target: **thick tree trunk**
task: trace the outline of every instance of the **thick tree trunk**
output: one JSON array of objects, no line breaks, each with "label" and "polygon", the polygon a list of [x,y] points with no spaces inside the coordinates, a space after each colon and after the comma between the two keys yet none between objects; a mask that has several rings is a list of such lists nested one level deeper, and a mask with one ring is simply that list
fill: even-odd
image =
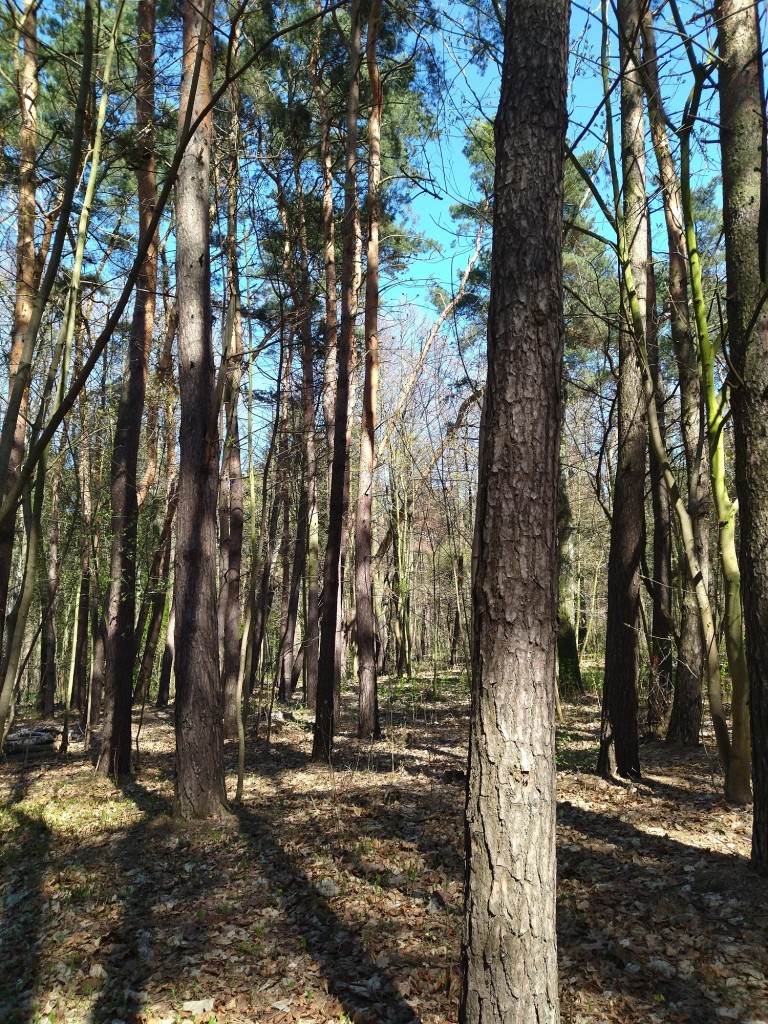
[{"label": "thick tree trunk", "polygon": [[[614,770],[622,777],[640,777],[638,710],[640,601],[640,566],[644,531],[643,518],[646,444],[645,403],[629,308],[629,297],[624,295],[624,315],[619,337],[618,425],[618,454],[613,501],[608,570],[608,606],[601,739],[597,770],[608,775]],[[622,143],[624,222],[637,297],[645,330],[646,268],[648,252],[643,109],[643,92],[636,67],[641,0],[621,0],[618,6],[621,65],[621,137]]]},{"label": "thick tree trunk", "polygon": [[[111,529],[110,579],[106,608],[107,629],[105,691],[102,714],[102,747],[100,765],[102,772],[118,778],[129,774],[131,769],[131,715],[134,672],[137,654],[135,636],[137,534],[138,528],[137,473],[138,453],[154,322],[157,275],[157,234],[152,239],[137,283],[125,374],[118,408],[110,477]],[[137,155],[137,174],[139,205],[139,246],[146,244],[157,199],[154,147],[155,19],[155,0],[139,0],[137,23],[137,134],[141,142]]]},{"label": "thick tree trunk", "polygon": [[355,526],[355,592],[359,690],[357,731],[360,738],[379,737],[375,647],[374,643],[375,627],[372,563],[372,507],[375,461],[374,453],[379,369],[378,335],[379,275],[379,191],[381,171],[381,122],[383,102],[383,88],[376,54],[381,8],[380,0],[373,0],[369,16],[366,51],[372,98],[369,117],[368,200],[369,209],[365,306],[365,370],[363,394],[357,511]]},{"label": "thick tree trunk", "polygon": [[[217,640],[217,552],[216,525],[218,474],[217,411],[214,407],[214,363],[212,343],[209,204],[212,116],[209,112],[200,122],[181,161],[177,185],[177,272],[180,416],[179,446],[180,451],[174,598],[176,611],[175,648],[176,813],[185,819],[221,816],[226,810],[223,758],[223,712]],[[179,117],[179,133],[210,100],[213,81],[211,3],[202,10],[191,0],[185,0],[183,11],[183,60]]]},{"label": "thick tree trunk", "polygon": [[314,761],[329,762],[332,754],[335,726],[334,703],[340,606],[341,562],[346,505],[348,497],[348,410],[356,296],[356,207],[357,123],[359,107],[359,90],[361,39],[360,1],[352,0],[350,11],[349,57],[350,81],[348,93],[344,220],[345,225],[342,276],[342,311],[338,353],[338,368],[335,398],[333,450],[329,507],[328,537],[325,556],[322,617],[318,672],[316,711],[312,757]]},{"label": "thick tree trunk", "polygon": [[[724,225],[726,252],[728,329],[734,378],[732,392],[737,488],[741,521],[740,563],[745,586],[743,591],[749,682],[749,705],[753,750],[754,809],[751,866],[768,876],[768,574],[765,569],[768,546],[768,390],[768,156],[763,59],[757,6],[745,0],[721,0],[714,6],[718,22],[719,77]],[[734,748],[737,709],[734,691]]]},{"label": "thick tree trunk", "polygon": [[511,0],[507,6],[501,102],[496,122],[496,167],[487,385],[480,456],[473,591],[473,672],[465,840],[465,911],[462,950],[463,979],[459,1015],[460,1024],[556,1024],[559,1020],[555,911],[555,690],[557,593],[557,502],[563,341],[562,272],[562,157],[565,131],[568,4],[562,0],[534,3]]}]

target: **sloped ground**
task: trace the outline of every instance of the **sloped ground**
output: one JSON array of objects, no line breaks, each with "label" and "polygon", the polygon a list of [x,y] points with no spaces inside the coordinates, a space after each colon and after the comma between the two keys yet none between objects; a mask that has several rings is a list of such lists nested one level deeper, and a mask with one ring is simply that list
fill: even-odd
[{"label": "sloped ground", "polygon": [[[462,781],[467,722],[466,693],[454,679],[434,693],[427,682],[383,692],[387,738],[370,747],[342,733],[334,772],[308,765],[311,733],[300,712],[273,726],[271,741],[249,740],[244,807],[227,826],[184,826],[171,818],[173,720],[167,713],[145,715],[137,781],[122,793],[98,778],[76,745],[67,757],[0,764],[0,1021],[18,1024],[40,1020],[129,1024],[171,1022],[310,1024],[350,1020],[360,1024],[439,1024],[456,1021],[462,873]],[[589,700],[566,708],[567,721],[559,739],[559,928],[563,1020],[570,1023],[768,1021],[768,886],[748,873],[749,814],[723,804],[714,751],[675,752],[660,744],[642,748],[648,779],[638,786],[612,786],[591,775],[598,721],[597,704]]]}]

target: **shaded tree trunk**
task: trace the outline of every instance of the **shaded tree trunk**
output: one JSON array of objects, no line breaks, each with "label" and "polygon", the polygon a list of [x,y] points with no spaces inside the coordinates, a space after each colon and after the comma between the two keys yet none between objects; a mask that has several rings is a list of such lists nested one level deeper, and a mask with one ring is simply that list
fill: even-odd
[{"label": "shaded tree trunk", "polygon": [[355,523],[355,597],[359,687],[357,732],[360,738],[380,737],[378,711],[375,647],[374,642],[375,624],[372,565],[372,507],[375,461],[374,453],[379,369],[378,334],[379,278],[379,191],[381,172],[381,121],[383,101],[383,88],[376,54],[381,8],[380,0],[373,0],[370,11],[366,44],[367,65],[372,96],[368,130],[369,146],[368,171],[368,228],[365,312],[365,370],[363,394],[357,511]]},{"label": "shaded tree trunk", "polygon": [[[182,819],[220,817],[226,810],[223,757],[223,713],[217,639],[217,551],[216,526],[218,475],[217,411],[214,406],[214,362],[212,342],[209,203],[212,114],[202,118],[181,161],[176,189],[177,207],[177,279],[180,413],[179,448],[180,452],[175,571],[176,782],[175,811]],[[183,11],[183,60],[179,116],[179,134],[210,100],[213,82],[211,4],[207,2],[203,11],[190,0],[185,0]]]},{"label": "shaded tree trunk", "polygon": [[[681,183],[669,143],[666,114],[661,96],[652,9],[648,5],[642,23],[642,64],[652,141],[660,180],[668,245],[668,279],[670,326],[680,386],[681,429],[686,465],[687,491],[686,504],[696,540],[696,554],[707,587],[709,575],[709,484],[708,449],[702,438],[701,389],[696,348],[694,344],[688,297],[688,253]],[[693,746],[699,742],[702,718],[701,687],[705,664],[700,618],[692,579],[687,571],[687,562],[681,557],[681,617],[672,709],[667,730],[667,741]]]},{"label": "shaded tree trunk", "polygon": [[[597,770],[605,776],[615,770],[621,777],[640,778],[638,711],[640,601],[640,566],[644,531],[643,518],[646,440],[645,401],[629,310],[629,297],[625,292],[619,342],[618,415],[618,454],[613,501],[608,569],[608,605],[601,738]],[[645,330],[646,268],[648,250],[643,111],[643,92],[636,67],[641,0],[621,0],[618,6],[621,65],[621,126],[624,220],[633,277]]]},{"label": "shaded tree trunk", "polygon": [[[134,671],[137,653],[135,639],[137,533],[138,529],[137,472],[138,453],[154,322],[157,275],[157,233],[151,239],[137,283],[125,374],[118,408],[110,476],[111,528],[110,580],[106,601],[107,626],[105,692],[102,713],[102,748],[99,764],[102,772],[118,778],[131,772],[131,715]],[[155,20],[155,0],[139,0],[137,23],[137,136],[141,141],[137,154],[137,174],[139,205],[139,246],[146,244],[157,199],[154,146]]]},{"label": "shaded tree trunk", "polygon": [[[740,563],[745,585],[743,590],[749,682],[749,708],[752,736],[752,772],[754,783],[754,806],[751,865],[760,873],[768,876],[768,583],[765,558],[768,542],[768,329],[768,154],[763,57],[757,7],[746,0],[721,0],[714,6],[718,23],[719,78],[724,227],[726,250],[728,329],[733,370],[732,404],[736,461],[736,481],[741,519]],[[737,708],[734,686],[734,747]]]},{"label": "shaded tree trunk", "polygon": [[54,711],[57,677],[57,633],[56,622],[57,596],[59,577],[59,493],[61,477],[61,461],[57,459],[51,484],[51,501],[49,527],[48,562],[46,573],[41,652],[41,690],[38,698],[37,709],[47,718],[52,718]]},{"label": "shaded tree trunk", "polygon": [[[662,466],[652,444],[649,455],[653,526],[651,656],[647,713],[647,724],[650,735],[658,736],[661,732],[673,692],[672,672],[673,668],[674,626],[672,618],[672,528],[670,502]],[[653,381],[655,407],[662,443],[666,446],[666,397],[659,357],[656,310],[656,295],[652,256],[649,239],[647,278],[647,343],[650,373]]]},{"label": "shaded tree trunk", "polygon": [[348,498],[348,410],[356,296],[356,206],[357,123],[359,107],[359,84],[361,53],[361,21],[359,0],[352,0],[350,11],[349,57],[350,83],[348,92],[344,221],[345,225],[342,276],[342,311],[338,353],[328,534],[325,556],[322,617],[319,655],[316,712],[312,757],[314,761],[329,762],[332,754],[335,726],[334,703],[335,682],[337,677],[341,578],[341,562],[346,506]]},{"label": "shaded tree trunk", "polygon": [[571,509],[565,476],[562,467],[559,476],[558,499],[558,631],[557,643],[558,663],[558,682],[561,693],[584,692],[580,669],[578,646],[574,618],[573,570],[572,559],[572,535],[573,527]]}]

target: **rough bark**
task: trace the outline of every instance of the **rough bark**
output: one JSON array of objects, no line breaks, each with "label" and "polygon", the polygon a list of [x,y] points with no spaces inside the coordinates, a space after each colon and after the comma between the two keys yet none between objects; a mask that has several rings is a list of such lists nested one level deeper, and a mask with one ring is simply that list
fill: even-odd
[{"label": "rough bark", "polygon": [[768,569],[765,556],[768,545],[768,363],[768,161],[763,60],[757,7],[746,0],[721,0],[714,6],[718,22],[719,78],[724,227],[726,251],[728,329],[733,370],[732,401],[736,463],[736,482],[741,520],[740,564],[744,582],[743,594],[749,681],[749,707],[752,736],[752,773],[755,787],[751,866],[768,876]]},{"label": "rough bark", "polygon": [[554,741],[557,587],[557,500],[563,340],[562,283],[562,157],[566,117],[568,3],[512,1],[507,6],[501,102],[496,122],[496,173],[487,384],[480,458],[473,592],[473,677],[466,824],[465,913],[462,947],[463,978],[459,1017],[461,1024],[555,1024],[559,1019],[555,916],[555,812]]},{"label": "rough bark", "polygon": [[[183,818],[219,817],[226,811],[223,759],[223,713],[217,641],[217,552],[216,525],[218,474],[217,412],[214,408],[214,360],[212,343],[209,204],[212,114],[202,118],[181,161],[176,190],[177,230],[177,279],[180,415],[179,448],[180,453],[175,572],[176,781],[175,812]],[[210,100],[213,81],[211,3],[202,10],[190,0],[185,0],[183,11],[183,57],[179,118],[179,134]]]}]

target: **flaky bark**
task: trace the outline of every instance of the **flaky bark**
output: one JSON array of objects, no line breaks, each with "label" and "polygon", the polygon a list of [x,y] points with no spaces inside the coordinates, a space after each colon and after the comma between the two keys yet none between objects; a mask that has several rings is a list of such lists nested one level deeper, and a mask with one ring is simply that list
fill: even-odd
[{"label": "flaky bark", "polygon": [[462,1024],[556,1024],[559,1020],[555,916],[555,809],[554,742],[557,588],[557,499],[563,341],[562,270],[562,156],[565,130],[568,5],[562,0],[534,3],[512,0],[507,7],[501,102],[496,122],[496,171],[487,382],[480,460],[475,546],[473,675],[466,822],[465,914],[462,947],[463,977],[459,1019]]}]

